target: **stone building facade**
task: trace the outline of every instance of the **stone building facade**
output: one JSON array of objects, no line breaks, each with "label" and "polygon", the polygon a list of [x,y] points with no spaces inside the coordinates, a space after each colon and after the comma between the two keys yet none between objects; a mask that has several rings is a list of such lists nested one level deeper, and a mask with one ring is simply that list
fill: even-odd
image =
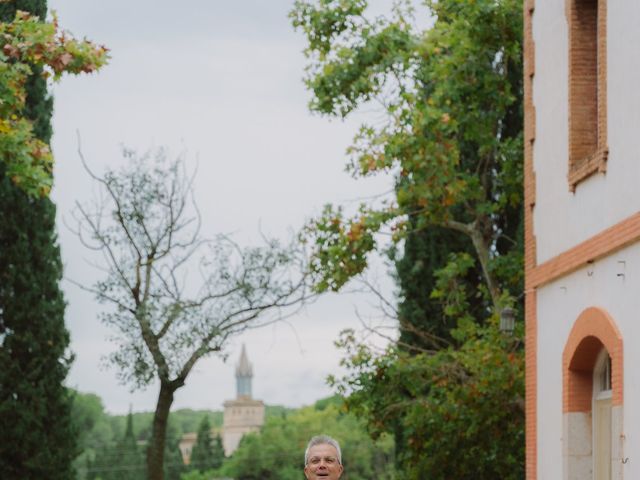
[{"label": "stone building facade", "polygon": [[[253,367],[248,358],[244,344],[235,370],[236,382],[236,399],[225,401],[222,430],[212,429],[211,434],[212,438],[219,434],[221,435],[225,456],[230,456],[237,448],[243,436],[247,433],[259,431],[264,424],[265,414],[265,406],[263,402],[252,398]],[[185,464],[189,463],[191,453],[198,437],[195,431],[182,436],[179,446]]]},{"label": "stone building facade", "polygon": [[242,437],[247,433],[259,431],[264,424],[265,408],[263,401],[252,399],[252,388],[253,368],[247,357],[245,346],[243,344],[241,355],[236,368],[236,399],[224,402],[224,415],[222,437],[225,455],[229,456],[236,450]]}]

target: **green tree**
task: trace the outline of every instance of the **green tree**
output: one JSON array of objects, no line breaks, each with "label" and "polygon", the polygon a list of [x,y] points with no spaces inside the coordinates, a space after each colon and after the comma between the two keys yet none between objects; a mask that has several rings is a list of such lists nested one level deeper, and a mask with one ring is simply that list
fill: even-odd
[{"label": "green tree", "polygon": [[133,416],[131,410],[127,417],[127,425],[124,437],[116,448],[119,455],[118,464],[122,467],[122,471],[117,475],[118,479],[125,480],[142,480],[145,476],[145,465],[144,458],[138,448],[136,437],[133,428]]},{"label": "green tree", "polygon": [[72,405],[72,418],[78,432],[79,443],[83,446],[87,443],[89,435],[99,422],[105,417],[104,408],[101,398],[94,394],[84,394],[76,391],[72,391],[73,404]]},{"label": "green tree", "polygon": [[452,332],[461,346],[457,348],[450,347],[431,354],[424,353],[413,355],[391,346],[385,355],[378,355],[355,340],[352,334],[344,334],[340,344],[348,352],[345,361],[349,374],[333,382],[340,392],[352,391],[347,401],[349,411],[365,418],[374,438],[400,426],[405,444],[399,459],[402,470],[399,478],[417,480],[427,478],[436,480],[457,479],[500,479],[517,480],[524,478],[524,356],[516,337],[506,336],[492,324],[480,327],[473,322],[467,322]]},{"label": "green tree", "polygon": [[208,470],[220,467],[222,459],[218,456],[220,451],[214,449],[214,443],[217,447],[219,443],[219,435],[216,435],[215,439],[212,443],[211,432],[211,427],[208,416],[204,416],[198,428],[196,443],[193,448],[190,460],[190,467],[202,472]]},{"label": "green tree", "polygon": [[127,417],[126,428],[123,437],[109,447],[98,450],[95,459],[89,462],[89,465],[87,478],[91,480],[142,480],[145,476],[145,465],[144,458],[138,448],[136,438],[133,427],[133,416],[130,411]]},{"label": "green tree", "polygon": [[[401,250],[393,246],[389,251],[395,265],[395,279],[398,287],[397,314],[399,330],[398,346],[410,353],[443,348],[452,339],[451,331],[456,325],[456,319],[446,313],[445,304],[431,297],[437,285],[437,273],[447,265],[453,252],[472,253],[472,246],[464,237],[440,227],[407,230]],[[473,318],[484,319],[488,305],[481,297],[475,296],[471,310]],[[476,285],[482,281],[481,274],[477,268],[471,268],[464,278],[457,278],[459,282]]]},{"label": "green tree", "polygon": [[3,218],[0,224],[0,365],[0,417],[4,440],[0,446],[0,471],[3,477],[31,479],[41,478],[66,479],[73,477],[71,464],[77,453],[76,432],[72,425],[71,414],[72,397],[63,384],[68,372],[72,357],[68,354],[69,336],[64,324],[65,303],[58,284],[62,274],[62,267],[55,232],[55,208],[49,199],[31,199],[7,178],[2,164],[0,164],[0,206]]},{"label": "green tree", "polygon": [[375,103],[381,107],[376,125],[363,124],[350,149],[349,169],[354,176],[364,177],[385,172],[397,172],[395,197],[379,204],[363,204],[356,216],[347,219],[342,210],[329,205],[308,231],[315,248],[312,266],[318,277],[318,290],[336,290],[366,267],[368,254],[378,246],[375,234],[386,228],[398,242],[407,231],[439,226],[469,240],[484,281],[480,291],[498,312],[508,301],[508,292],[521,292],[521,247],[516,240],[522,214],[522,119],[521,2],[517,0],[425,1],[435,24],[423,32],[414,27],[412,8],[401,1],[389,17],[368,18],[366,0],[329,1],[297,1],[291,15],[294,26],[306,33],[308,45],[306,52],[310,60],[306,82],[313,94],[310,109],[329,116],[346,117],[365,104]]},{"label": "green tree", "polygon": [[[49,142],[51,135],[50,123],[52,102],[41,74],[45,63],[57,76],[66,70],[78,73],[86,65],[83,46],[70,38],[66,46],[55,38],[55,27],[19,10],[28,11],[44,19],[46,12],[46,0],[0,2],[0,144],[0,294],[0,388],[0,421],[4,438],[0,448],[0,475],[4,478],[34,479],[38,478],[63,479],[73,478],[72,462],[77,453],[77,433],[72,424],[71,413],[72,396],[63,385],[72,358],[68,351],[69,337],[64,324],[65,303],[58,285],[63,270],[55,232],[55,206],[46,198],[36,198],[34,194],[48,191],[51,182]],[[66,62],[63,66],[58,63],[63,55]],[[71,53],[79,45],[81,52]]]},{"label": "green tree", "polygon": [[[52,101],[47,94],[45,78],[60,79],[63,73],[93,72],[106,63],[108,57],[106,48],[94,45],[87,40],[77,41],[67,32],[59,32],[57,19],[50,23],[42,21],[46,12],[46,1],[1,1],[0,12],[3,21],[0,25],[0,147],[6,176],[15,184],[31,196],[47,196],[53,183],[52,176],[53,158],[48,143],[51,132],[50,120]],[[19,9],[33,7],[41,18]],[[34,97],[40,98],[37,102],[32,101]]]},{"label": "green tree", "polygon": [[103,446],[109,444],[113,437],[111,430],[109,427],[102,400],[96,394],[87,394],[74,391],[71,417],[77,433],[77,437],[80,453],[74,462],[75,469],[79,480],[84,480],[86,477],[86,472],[92,459],[94,459],[97,451],[101,450]]},{"label": "green tree", "polygon": [[164,475],[166,480],[180,480],[183,473],[187,471],[187,469],[183,461],[182,454],[179,448],[180,436],[175,425],[175,412],[172,412],[168,424],[166,437],[165,450]]},{"label": "green tree", "polygon": [[[312,265],[319,290],[337,290],[367,267],[369,252],[381,250],[380,233],[390,233],[400,295],[398,300],[399,342],[382,355],[376,355],[348,331],[339,343],[346,353],[344,362],[350,372],[341,379],[330,379],[347,398],[347,407],[365,418],[373,435],[391,431],[396,433],[398,460],[408,478],[520,478],[523,458],[522,353],[518,340],[488,342],[500,338],[495,322],[502,309],[522,301],[522,119],[521,2],[516,0],[424,1],[432,26],[425,31],[415,26],[417,8],[410,2],[399,2],[388,17],[368,18],[368,1],[297,1],[291,15],[294,25],[307,35],[309,64],[306,82],[313,95],[310,109],[329,116],[347,117],[364,105],[379,107],[375,125],[363,125],[350,148],[349,170],[356,178],[393,171],[396,185],[394,198],[361,205],[358,213],[350,219],[340,207],[327,206],[321,216],[309,225],[308,236],[314,248]],[[476,432],[505,428],[504,411],[512,415],[510,435],[490,443]],[[508,359],[493,378],[493,364],[485,365],[486,358]],[[510,453],[496,458],[496,445]],[[473,403],[479,392],[484,400]]]},{"label": "green tree", "polygon": [[[193,204],[192,178],[186,174],[182,160],[168,161],[164,149],[141,155],[125,150],[129,163],[119,171],[109,171],[102,177],[93,176],[103,189],[106,203],[92,210],[79,206],[77,213],[81,238],[91,246],[104,252],[106,277],[88,290],[95,294],[97,301],[112,306],[101,318],[116,331],[118,347],[110,359],[117,368],[120,379],[137,387],[145,387],[155,380],[160,386],[147,453],[147,472],[150,480],[162,480],[167,423],[175,392],[182,387],[196,363],[202,358],[223,351],[229,338],[245,330],[275,320],[282,310],[299,305],[306,297],[306,272],[301,247],[295,243],[285,246],[271,239],[264,247],[241,248],[228,237],[220,235],[213,242],[200,235],[200,216]],[[190,289],[183,285],[190,267],[199,269],[201,284]]]},{"label": "green tree", "polygon": [[[46,79],[43,75],[43,70],[42,66],[31,65],[32,74],[27,77],[24,87],[27,93],[27,100],[24,105],[23,110],[24,117],[33,123],[33,135],[45,143],[49,143],[52,133],[51,119],[53,108],[53,99],[47,90]],[[9,22],[14,19],[18,10],[26,12],[35,16],[42,20],[46,19],[47,9],[47,0],[14,0],[0,3],[0,21]]]},{"label": "green tree", "polygon": [[[453,252],[473,254],[473,248],[469,240],[448,229],[436,226],[418,229],[414,216],[408,215],[408,221],[411,225],[405,235],[402,247],[392,246],[389,253],[395,265],[395,280],[398,287],[397,310],[398,332],[397,349],[409,358],[415,355],[448,347],[453,342],[452,331],[456,327],[457,317],[448,314],[445,303],[431,297],[438,283],[438,272],[445,268]],[[393,430],[396,446],[397,465],[400,469],[400,459],[404,456],[407,443],[406,429],[400,421],[387,420],[388,429]],[[469,299],[469,313],[479,321],[483,321],[490,310],[490,305],[482,296],[472,295]],[[468,271],[464,277],[454,279],[457,283],[466,285],[465,290],[472,290],[473,286],[482,282],[482,275],[476,265]],[[410,401],[411,397],[407,395],[406,401]]]},{"label": "green tree", "polygon": [[209,479],[214,478],[216,477],[212,477],[212,472],[200,472],[196,470],[187,473],[181,476],[179,480],[211,480]]},{"label": "green tree", "polygon": [[212,468],[217,469],[221,467],[223,463],[225,458],[225,454],[221,435],[217,432],[214,438],[212,445],[213,453],[213,457]]},{"label": "green tree", "polygon": [[395,478],[393,472],[393,442],[391,438],[383,436],[375,443],[368,435],[362,421],[351,414],[345,414],[339,406],[342,402],[341,397],[320,401],[313,407],[302,408],[283,417],[274,417],[268,418],[260,433],[245,435],[231,458],[226,461],[218,476],[227,476],[241,480],[267,479],[280,480],[298,480],[302,477],[304,451],[308,441],[312,436],[323,433],[333,436],[340,442],[345,470],[344,478],[352,480],[368,480],[374,478],[382,480]]}]

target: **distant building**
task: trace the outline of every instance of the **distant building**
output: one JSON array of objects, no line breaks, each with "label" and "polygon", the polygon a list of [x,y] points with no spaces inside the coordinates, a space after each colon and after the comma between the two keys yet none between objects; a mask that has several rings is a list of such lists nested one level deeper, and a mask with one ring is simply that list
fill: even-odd
[{"label": "distant building", "polygon": [[229,456],[236,450],[244,434],[258,431],[264,425],[265,410],[264,403],[260,400],[254,400],[252,397],[252,384],[253,370],[247,356],[245,346],[243,345],[239,362],[236,368],[236,382],[237,392],[236,399],[224,402],[224,410],[223,433],[222,438],[225,455]]},{"label": "distant building", "polygon": [[[264,424],[265,410],[264,403],[260,400],[253,400],[252,395],[252,385],[253,371],[252,366],[248,359],[245,346],[243,345],[239,361],[236,367],[236,399],[224,402],[224,417],[222,431],[212,428],[211,433],[212,438],[221,433],[225,455],[230,456],[237,448],[243,435],[247,433],[259,431]],[[197,439],[197,433],[191,432],[183,435],[179,444],[184,464],[189,464],[192,451]]]},{"label": "distant building", "polygon": [[179,448],[182,456],[183,462],[186,466],[190,463],[190,459],[192,451],[197,439],[197,432],[191,432],[183,435],[179,443]]}]

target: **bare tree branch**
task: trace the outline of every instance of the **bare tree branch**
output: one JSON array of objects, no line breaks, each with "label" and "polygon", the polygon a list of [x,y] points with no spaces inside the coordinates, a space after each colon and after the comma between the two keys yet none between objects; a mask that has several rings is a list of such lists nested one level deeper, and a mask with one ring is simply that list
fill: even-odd
[{"label": "bare tree branch", "polygon": [[249,328],[267,325],[293,314],[310,297],[304,247],[295,241],[285,246],[263,235],[263,246],[244,249],[229,236],[220,235],[213,240],[200,237],[201,215],[194,201],[193,186],[195,174],[188,176],[182,156],[168,162],[164,149],[140,155],[130,151],[123,152],[131,163],[117,172],[109,170],[100,176],[91,171],[82,153],[78,137],[78,152],[86,171],[101,187],[100,201],[91,208],[77,202],[74,217],[79,226],[74,230],[84,245],[103,253],[105,278],[91,286],[71,280],[74,284],[91,293],[100,301],[114,307],[102,315],[102,320],[115,329],[118,348],[110,360],[120,368],[119,376],[137,387],[146,386],[155,378],[161,382],[148,458],[162,458],[167,417],[175,391],[183,385],[197,361],[208,355],[221,352],[229,338]]}]

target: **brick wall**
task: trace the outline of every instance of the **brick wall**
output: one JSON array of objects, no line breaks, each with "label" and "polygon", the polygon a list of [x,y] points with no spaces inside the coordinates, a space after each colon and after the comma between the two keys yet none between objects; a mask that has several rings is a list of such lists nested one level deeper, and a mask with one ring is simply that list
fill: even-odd
[{"label": "brick wall", "polygon": [[[525,0],[524,6],[524,141],[525,249],[525,279],[536,266],[536,244],[533,227],[533,212],[535,205],[535,176],[533,166],[533,151],[535,139],[535,108],[533,102],[533,82],[535,74],[535,55],[532,26],[535,7],[535,0]],[[525,378],[526,448],[526,478],[530,480],[536,479],[537,455],[537,339],[536,293],[534,289],[525,288],[525,361],[526,367]]]},{"label": "brick wall", "polygon": [[579,182],[596,172],[605,172],[608,155],[607,138],[606,91],[607,72],[606,65],[606,0],[567,0],[567,17],[569,29],[569,179],[569,188],[574,191]]}]

